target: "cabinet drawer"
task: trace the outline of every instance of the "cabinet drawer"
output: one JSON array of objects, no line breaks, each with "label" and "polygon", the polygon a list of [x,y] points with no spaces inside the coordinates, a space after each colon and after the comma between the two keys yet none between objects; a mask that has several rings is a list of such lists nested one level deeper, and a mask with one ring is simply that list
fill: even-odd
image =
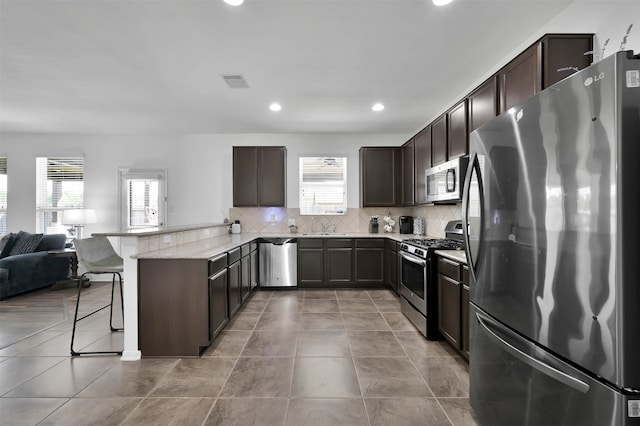
[{"label": "cabinet drawer", "polygon": [[258,248],[258,243],[256,241],[252,241],[251,243],[250,241],[250,252],[253,252],[257,250]]},{"label": "cabinet drawer", "polygon": [[384,248],[385,246],[385,241],[384,239],[374,238],[369,238],[365,239],[356,239],[355,242],[356,247],[363,248]]},{"label": "cabinet drawer", "polygon": [[239,260],[241,256],[241,251],[239,247],[231,250],[227,252],[228,256],[228,264],[230,265]]},{"label": "cabinet drawer", "polygon": [[304,239],[298,239],[298,248],[323,248],[324,244],[324,239],[320,238],[306,238]]},{"label": "cabinet drawer", "polygon": [[461,282],[464,284],[469,285],[469,269],[467,265],[462,265],[462,267]]},{"label": "cabinet drawer", "polygon": [[208,266],[209,264],[208,271],[209,277],[217,274],[223,270],[227,267],[227,253],[223,253],[218,255],[213,258],[209,259]]},{"label": "cabinet drawer", "polygon": [[329,248],[351,248],[352,246],[352,239],[344,239],[332,238],[328,238],[326,241],[326,247]]},{"label": "cabinet drawer", "polygon": [[456,262],[445,259],[447,258],[438,257],[438,261],[437,268],[438,272],[457,281],[461,280],[460,279],[460,264]]},{"label": "cabinet drawer", "polygon": [[245,244],[240,247],[241,252],[241,256],[243,257],[248,255],[250,251],[250,244]]}]

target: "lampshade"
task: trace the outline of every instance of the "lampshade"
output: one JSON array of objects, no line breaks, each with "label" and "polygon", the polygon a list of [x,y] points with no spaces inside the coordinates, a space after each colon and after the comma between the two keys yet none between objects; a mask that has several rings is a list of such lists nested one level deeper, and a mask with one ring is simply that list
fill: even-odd
[{"label": "lampshade", "polygon": [[97,223],[96,214],[94,209],[71,209],[63,211],[62,225],[81,225]]}]

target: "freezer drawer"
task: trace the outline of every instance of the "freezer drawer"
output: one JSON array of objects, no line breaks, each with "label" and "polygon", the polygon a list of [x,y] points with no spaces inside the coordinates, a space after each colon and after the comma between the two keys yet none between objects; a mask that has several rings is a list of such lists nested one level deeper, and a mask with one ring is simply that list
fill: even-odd
[{"label": "freezer drawer", "polygon": [[480,425],[505,426],[522,425],[571,426],[640,425],[640,395],[633,396],[625,395],[604,383],[597,381],[506,327],[472,304],[471,313],[470,403]]}]

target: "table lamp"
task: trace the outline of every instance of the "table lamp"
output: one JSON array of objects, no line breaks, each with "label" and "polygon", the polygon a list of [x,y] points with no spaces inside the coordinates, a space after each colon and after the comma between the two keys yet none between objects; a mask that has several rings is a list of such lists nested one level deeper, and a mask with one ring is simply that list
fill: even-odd
[{"label": "table lamp", "polygon": [[89,224],[97,223],[96,214],[94,209],[69,209],[63,211],[62,225],[71,226],[68,230],[69,234],[79,239],[84,238],[82,236],[84,225]]}]

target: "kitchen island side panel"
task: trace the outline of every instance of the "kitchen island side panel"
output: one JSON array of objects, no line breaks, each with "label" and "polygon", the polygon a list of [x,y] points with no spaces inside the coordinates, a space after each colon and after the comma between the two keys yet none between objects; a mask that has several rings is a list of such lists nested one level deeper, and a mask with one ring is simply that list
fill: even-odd
[{"label": "kitchen island side panel", "polygon": [[140,259],[138,263],[139,275],[139,339],[142,356],[198,357],[201,349],[209,344],[208,289],[208,261],[200,259]]}]

